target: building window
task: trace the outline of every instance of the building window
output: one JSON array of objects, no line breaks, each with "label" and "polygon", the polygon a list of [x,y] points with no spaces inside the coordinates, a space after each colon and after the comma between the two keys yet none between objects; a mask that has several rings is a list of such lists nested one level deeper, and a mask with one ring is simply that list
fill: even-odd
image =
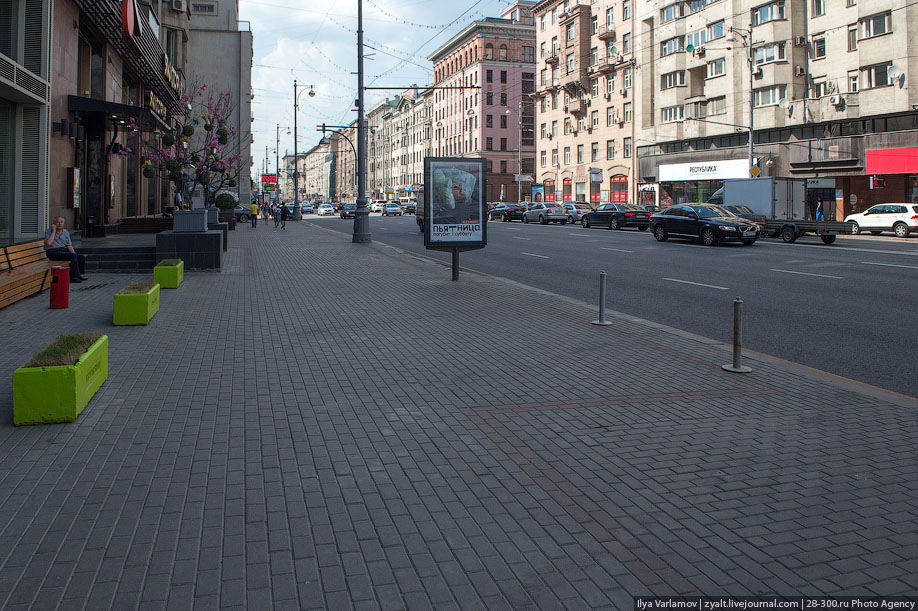
[{"label": "building window", "polygon": [[592,112],[591,110],[590,126],[593,127],[598,127],[599,125],[599,114],[598,110],[593,110]]},{"label": "building window", "polygon": [[785,43],[775,43],[755,48],[753,52],[753,59],[755,64],[758,65],[785,60]]},{"label": "building window", "polygon": [[622,4],[623,20],[631,19],[631,0],[624,0]]},{"label": "building window", "polygon": [[891,23],[891,12],[884,13],[865,18],[861,20],[862,28],[862,38],[869,38],[886,34],[892,32]]},{"label": "building window", "polygon": [[857,72],[848,72],[848,92],[855,93],[858,91],[859,80]]},{"label": "building window", "polygon": [[661,9],[661,23],[665,23],[684,16],[683,2],[677,2],[679,3],[671,4]]},{"label": "building window", "polygon": [[664,90],[676,87],[683,87],[686,85],[685,76],[685,71],[682,70],[668,73],[661,76],[661,89]]},{"label": "building window", "polygon": [[661,123],[671,123],[683,120],[684,116],[684,107],[680,104],[675,106],[665,107],[661,109]]},{"label": "building window", "polygon": [[504,129],[508,128],[507,127],[507,115],[505,114],[501,114],[500,117],[500,127]]},{"label": "building window", "polygon": [[584,146],[583,144],[579,144],[578,146],[577,144],[577,163],[580,164],[584,163]]},{"label": "building window", "polygon": [[570,118],[566,118],[564,121],[564,135],[567,135],[571,133],[572,129],[572,122]]},{"label": "building window", "polygon": [[531,63],[535,62],[535,47],[529,46],[522,46],[522,61],[525,62]]},{"label": "building window", "polygon": [[615,118],[614,107],[610,106],[611,107],[607,107],[607,126],[612,126]]},{"label": "building window", "polygon": [[606,19],[606,23],[607,27],[611,27],[614,22],[614,8],[607,8],[605,13]]},{"label": "building window", "polygon": [[598,16],[594,15],[593,15],[591,19],[591,34],[593,35],[597,34],[598,30]]},{"label": "building window", "polygon": [[548,133],[547,129],[547,125],[546,123],[542,123],[541,125],[540,123],[540,136],[541,140],[546,138]]},{"label": "building window", "polygon": [[547,151],[543,150],[541,151],[540,152],[540,167],[546,167],[547,161]]},{"label": "building window", "polygon": [[506,106],[507,104],[507,94],[505,93],[501,93],[500,96],[500,105],[502,106]]},{"label": "building window", "polygon": [[487,113],[486,118],[486,128],[493,128],[493,115]]},{"label": "building window", "polygon": [[486,105],[493,105],[493,93],[491,92],[487,92],[486,95]]},{"label": "building window", "polygon": [[812,6],[811,15],[812,17],[816,17],[821,16],[825,14],[825,0],[811,0],[811,8]]},{"label": "building window", "polygon": [[710,98],[707,102],[706,112],[707,116],[713,116],[721,114],[726,114],[726,96],[719,96],[721,97]]},{"label": "building window", "polygon": [[557,20],[558,10],[558,8],[556,7],[552,9],[551,16],[551,23],[552,25],[556,24]]},{"label": "building window", "polygon": [[508,48],[506,44],[501,44],[500,48],[499,49],[499,60],[506,61],[508,60]]},{"label": "building window", "polygon": [[660,49],[660,56],[664,57],[684,50],[684,44],[685,36],[678,36],[662,42]]},{"label": "building window", "polygon": [[623,104],[623,122],[631,122],[633,118],[632,104],[631,102],[627,102]]},{"label": "building window", "polygon": [[598,50],[596,47],[592,47],[594,48],[591,48],[590,59],[590,64],[591,66],[595,66],[597,64],[598,60]]},{"label": "building window", "polygon": [[591,161],[594,162],[599,161],[599,143],[594,141],[591,145]]},{"label": "building window", "polygon": [[706,29],[708,41],[716,40],[725,37],[725,32],[724,21],[722,20],[708,25]]},{"label": "building window", "polygon": [[773,2],[753,9],[752,15],[753,25],[758,25],[777,20],[782,20],[786,17],[784,13],[785,9],[784,1],[782,0],[777,2]]},{"label": "building window", "polygon": [[501,160],[500,165],[500,173],[505,174],[507,173],[507,161],[505,160]]},{"label": "building window", "polygon": [[623,71],[623,87],[627,89],[632,87],[632,68],[625,68]]},{"label": "building window", "polygon": [[575,53],[569,53],[566,59],[566,63],[567,73],[572,73],[575,69]]},{"label": "building window", "polygon": [[625,55],[632,52],[632,36],[629,32],[622,35],[622,51]]},{"label": "building window", "polygon": [[500,72],[500,83],[506,84],[507,82],[507,71],[503,70],[501,71]]},{"label": "building window", "polygon": [[614,159],[615,155],[615,140],[606,140],[606,159]]},{"label": "building window", "polygon": [[828,94],[828,81],[820,81],[813,84],[814,97],[822,97]]},{"label": "building window", "polygon": [[491,137],[486,137],[486,150],[491,151],[489,150],[493,150],[493,138]]},{"label": "building window", "polygon": [[885,63],[867,67],[862,69],[864,88],[867,89],[882,87],[892,85],[892,81],[888,74],[888,70],[891,66],[891,62]]},{"label": "building window", "polygon": [[210,3],[196,2],[191,4],[191,12],[194,13],[217,15],[217,7],[215,3]]},{"label": "building window", "polygon": [[606,77],[606,93],[612,95],[610,94],[614,93],[615,85],[614,76],[610,75]]},{"label": "building window", "polygon": [[558,135],[558,121],[553,119],[552,124],[552,128],[551,133],[553,137],[557,137]]},{"label": "building window", "polygon": [[540,22],[541,30],[544,31],[546,27],[546,16],[547,15],[543,14],[540,19]]},{"label": "building window", "polygon": [[754,90],[754,107],[760,107],[777,105],[780,100],[786,97],[786,86],[783,85]]},{"label": "building window", "polygon": [[689,8],[689,13],[692,14],[696,13],[704,9],[707,3],[707,0],[691,0],[688,2]]},{"label": "building window", "polygon": [[494,60],[494,49],[492,43],[487,43],[485,46],[484,59],[490,60]]},{"label": "building window", "polygon": [[571,161],[571,148],[569,147],[564,147],[564,161],[565,165],[570,165]]},{"label": "building window", "polygon": [[707,29],[687,33],[684,39],[684,47],[692,46],[695,49],[702,48],[707,41]]},{"label": "building window", "polygon": [[847,41],[848,39],[848,50],[849,52],[857,50],[858,38],[858,31],[857,26],[852,26],[854,27],[849,27]]},{"label": "building window", "polygon": [[724,57],[719,59],[707,62],[707,78],[711,78],[719,76],[725,74],[725,61]]},{"label": "building window", "polygon": [[813,47],[814,59],[822,59],[826,57],[826,48],[825,37],[821,36],[813,39]]},{"label": "building window", "polygon": [[552,150],[552,155],[551,162],[553,167],[555,167],[559,166],[559,153],[557,148]]},{"label": "building window", "polygon": [[569,23],[566,29],[566,41],[569,43],[575,40],[575,36],[576,32],[575,25],[574,23]]}]

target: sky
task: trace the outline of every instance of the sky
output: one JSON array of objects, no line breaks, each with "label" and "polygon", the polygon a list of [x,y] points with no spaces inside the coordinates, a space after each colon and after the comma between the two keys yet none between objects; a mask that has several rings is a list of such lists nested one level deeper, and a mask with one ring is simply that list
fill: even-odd
[{"label": "sky", "polygon": [[[316,144],[322,135],[315,129],[318,124],[345,125],[356,119],[357,71],[357,0],[240,0],[240,19],[250,21],[254,44],[252,81],[255,97],[253,101],[253,177],[264,168],[267,146],[269,171],[275,171],[275,147],[281,156],[293,153],[293,80],[297,79],[297,90],[304,86],[307,92],[300,94],[297,118],[298,152],[303,152]],[[510,0],[363,0],[364,56],[365,86],[394,87],[392,91],[370,90],[364,96],[367,111],[377,102],[415,84],[424,85],[432,82],[432,66],[427,57],[473,21],[487,17],[497,17]],[[310,84],[317,94],[313,97],[307,95]],[[276,145],[279,132],[281,145]]]}]

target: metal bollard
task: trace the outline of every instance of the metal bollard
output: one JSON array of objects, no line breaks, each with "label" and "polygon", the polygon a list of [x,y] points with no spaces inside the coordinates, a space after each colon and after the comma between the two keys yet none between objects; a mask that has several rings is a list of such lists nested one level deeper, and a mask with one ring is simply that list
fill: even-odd
[{"label": "metal bollard", "polygon": [[733,355],[732,364],[721,366],[724,370],[737,373],[750,373],[752,369],[742,365],[742,326],[743,302],[741,298],[736,297],[733,303],[734,307],[733,350]]},{"label": "metal bollard", "polygon": [[605,321],[606,283],[606,271],[600,271],[600,291],[599,314],[599,320],[591,321],[591,325],[608,326],[613,323]]}]

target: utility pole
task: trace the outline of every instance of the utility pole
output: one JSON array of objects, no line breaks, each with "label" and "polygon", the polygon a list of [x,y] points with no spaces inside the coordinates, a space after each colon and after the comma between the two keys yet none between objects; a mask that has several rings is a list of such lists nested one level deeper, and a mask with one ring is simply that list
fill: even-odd
[{"label": "utility pole", "polygon": [[358,110],[358,150],[358,184],[357,205],[353,229],[352,243],[371,243],[371,237],[368,212],[366,204],[366,128],[364,114],[364,77],[363,24],[362,0],[358,0],[357,46],[358,90],[357,96]]}]

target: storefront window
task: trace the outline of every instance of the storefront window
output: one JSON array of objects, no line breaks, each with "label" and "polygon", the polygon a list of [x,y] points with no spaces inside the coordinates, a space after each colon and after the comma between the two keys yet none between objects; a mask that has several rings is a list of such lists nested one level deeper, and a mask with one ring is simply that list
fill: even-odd
[{"label": "storefront window", "polygon": [[582,182],[578,182],[576,185],[576,202],[586,202],[586,184],[588,183]]},{"label": "storefront window", "polygon": [[610,201],[614,202],[623,203],[628,202],[628,180],[627,176],[621,175],[610,177]]},{"label": "storefront window", "polygon": [[563,201],[573,201],[572,184],[572,180],[568,178],[563,179]]},{"label": "storefront window", "polygon": [[661,183],[660,207],[665,208],[677,204],[692,203],[704,203],[708,201],[711,196],[715,191],[723,186],[723,180],[713,180],[709,181],[682,181]]}]

